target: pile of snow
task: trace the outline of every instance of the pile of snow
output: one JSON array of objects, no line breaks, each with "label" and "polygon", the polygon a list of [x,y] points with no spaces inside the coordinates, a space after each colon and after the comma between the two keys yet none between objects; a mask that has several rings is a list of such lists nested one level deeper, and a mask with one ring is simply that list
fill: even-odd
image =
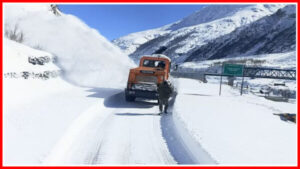
[{"label": "pile of snow", "polygon": [[184,79],[178,79],[177,83],[178,93],[174,106],[173,115],[174,121],[186,130],[201,147],[220,165],[297,165],[297,126],[295,123],[282,121],[278,116],[273,115],[273,113],[297,113],[296,103],[275,102],[250,94],[245,94],[240,97],[239,91],[233,89],[226,85],[222,85],[222,95],[218,96],[219,88],[219,84],[206,83],[206,84],[194,80]]},{"label": "pile of snow", "polygon": [[105,87],[122,87],[126,85],[129,69],[133,64],[131,60],[117,48],[95,30],[90,28],[76,17],[64,14],[55,15],[51,9],[50,4],[4,4],[4,14],[5,30],[12,30],[15,28],[24,34],[23,43],[34,48],[38,48],[51,53],[57,57],[58,64],[61,68],[65,79],[78,85],[84,86]]}]

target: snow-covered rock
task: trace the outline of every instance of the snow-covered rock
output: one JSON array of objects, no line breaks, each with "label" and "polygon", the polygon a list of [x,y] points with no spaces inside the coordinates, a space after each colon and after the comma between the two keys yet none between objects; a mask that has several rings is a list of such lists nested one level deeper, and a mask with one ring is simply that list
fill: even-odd
[{"label": "snow-covered rock", "polygon": [[[13,72],[20,72],[25,71],[32,72],[53,71],[57,71],[61,70],[53,63],[55,61],[55,57],[49,53],[35,49],[33,49],[27,46],[8,39],[4,37],[4,55],[3,60],[4,64],[3,67],[3,71],[4,73]],[[29,58],[33,57],[45,57],[49,58],[49,61],[43,65],[36,65],[29,63]]]}]

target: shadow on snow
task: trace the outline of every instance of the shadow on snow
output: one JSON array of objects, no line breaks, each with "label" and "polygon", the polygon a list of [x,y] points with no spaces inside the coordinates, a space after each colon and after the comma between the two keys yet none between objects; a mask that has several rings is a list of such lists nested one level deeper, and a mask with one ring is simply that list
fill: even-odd
[{"label": "shadow on snow", "polygon": [[94,92],[86,97],[104,98],[104,104],[106,107],[113,108],[150,108],[157,105],[157,103],[151,102],[147,101],[149,100],[144,100],[137,98],[136,101],[132,102],[129,102],[125,101],[125,94],[124,90],[120,89],[102,88],[94,88],[87,90],[90,92]]}]

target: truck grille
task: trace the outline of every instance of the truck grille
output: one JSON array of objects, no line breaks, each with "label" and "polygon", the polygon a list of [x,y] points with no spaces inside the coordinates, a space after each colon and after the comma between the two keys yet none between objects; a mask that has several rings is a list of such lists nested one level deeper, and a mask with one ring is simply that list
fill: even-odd
[{"label": "truck grille", "polygon": [[137,90],[152,91],[156,91],[157,89],[157,85],[152,83],[141,83],[137,84],[133,84],[132,86],[132,89]]},{"label": "truck grille", "polygon": [[140,76],[136,76],[136,79],[137,83],[144,83],[142,82],[151,83],[155,83],[156,85],[157,81],[157,77],[155,76],[142,76],[138,75]]}]

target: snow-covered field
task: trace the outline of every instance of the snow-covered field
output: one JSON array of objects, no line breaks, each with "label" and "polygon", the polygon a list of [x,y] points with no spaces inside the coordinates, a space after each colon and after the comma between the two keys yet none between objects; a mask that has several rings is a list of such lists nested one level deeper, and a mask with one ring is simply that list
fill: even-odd
[{"label": "snow-covered field", "polygon": [[178,79],[177,84],[178,92],[173,112],[174,120],[181,124],[186,130],[210,155],[214,159],[221,165],[297,165],[297,125],[294,123],[281,121],[278,116],[273,115],[273,113],[297,113],[296,103],[273,102],[251,94],[245,94],[240,96],[239,90],[233,89],[226,85],[222,85],[222,93],[219,97],[219,84],[215,83],[202,83],[196,80],[182,79]]}]

